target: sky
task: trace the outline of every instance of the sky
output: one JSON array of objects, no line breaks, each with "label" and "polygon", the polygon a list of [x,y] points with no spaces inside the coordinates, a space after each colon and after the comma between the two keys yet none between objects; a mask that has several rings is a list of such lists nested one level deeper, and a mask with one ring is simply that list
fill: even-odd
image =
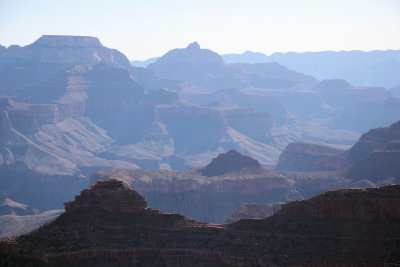
[{"label": "sky", "polygon": [[132,59],[141,60],[162,55],[171,49],[185,46],[194,41],[198,41],[202,48],[208,48],[220,54],[233,53],[240,53],[248,50],[270,54],[274,52],[341,50],[375,50],[400,49],[400,0],[243,0],[115,0],[111,1],[99,0],[0,0],[0,44],[6,46],[17,44],[22,46],[32,43],[42,35],[48,34],[61,35],[81,35],[98,37],[105,46],[117,49]]}]

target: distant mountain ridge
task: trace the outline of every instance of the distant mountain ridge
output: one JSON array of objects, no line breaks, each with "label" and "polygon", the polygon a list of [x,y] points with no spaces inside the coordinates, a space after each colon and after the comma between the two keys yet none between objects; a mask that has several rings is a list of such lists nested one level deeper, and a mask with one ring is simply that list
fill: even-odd
[{"label": "distant mountain ridge", "polygon": [[276,62],[294,70],[311,75],[320,80],[337,78],[346,80],[355,85],[362,86],[380,86],[390,88],[400,84],[400,50],[372,51],[344,51],[298,52],[274,53],[269,56],[262,53],[247,51],[241,54],[226,54],[221,56],[226,63],[253,63]]},{"label": "distant mountain ridge", "polygon": [[206,91],[214,91],[220,89],[243,88],[249,87],[272,88],[289,88],[299,84],[312,84],[316,82],[314,78],[310,76],[290,70],[276,63],[250,64],[226,64],[220,55],[208,49],[201,49],[199,43],[195,42],[190,44],[185,48],[171,50],[154,62],[148,65],[147,68],[152,70],[160,77],[169,79],[185,81],[195,85]]}]

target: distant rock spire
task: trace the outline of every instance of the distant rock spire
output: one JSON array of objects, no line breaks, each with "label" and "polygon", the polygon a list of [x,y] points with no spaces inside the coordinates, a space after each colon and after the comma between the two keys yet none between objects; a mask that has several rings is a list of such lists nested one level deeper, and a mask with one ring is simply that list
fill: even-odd
[{"label": "distant rock spire", "polygon": [[196,42],[192,42],[194,43],[190,43],[187,47],[187,49],[197,49],[195,50],[200,49],[200,45]]}]

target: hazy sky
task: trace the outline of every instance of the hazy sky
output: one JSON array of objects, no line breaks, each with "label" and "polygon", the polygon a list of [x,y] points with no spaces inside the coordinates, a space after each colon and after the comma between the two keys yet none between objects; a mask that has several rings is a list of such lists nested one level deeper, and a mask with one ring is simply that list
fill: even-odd
[{"label": "hazy sky", "polygon": [[161,55],[173,48],[184,47],[190,42],[198,41],[203,48],[208,48],[222,54],[241,52],[248,50],[266,53],[292,51],[351,50],[400,49],[400,0],[224,0],[133,0],[129,1],[115,0],[110,1],[96,0],[0,0],[0,44],[7,46],[13,44],[26,45],[31,43],[43,34],[78,35],[98,36],[105,46],[118,49],[132,59],[142,59]]}]

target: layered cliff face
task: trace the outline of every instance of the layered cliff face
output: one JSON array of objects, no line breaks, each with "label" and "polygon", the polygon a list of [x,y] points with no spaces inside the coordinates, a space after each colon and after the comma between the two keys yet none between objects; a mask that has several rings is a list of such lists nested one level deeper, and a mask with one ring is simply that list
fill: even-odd
[{"label": "layered cliff face", "polygon": [[371,153],[354,163],[351,167],[347,172],[347,175],[353,179],[368,179],[374,182],[378,182],[378,183],[386,178],[390,178],[394,181],[400,181],[400,151],[377,151]]},{"label": "layered cliff face", "polygon": [[400,122],[397,122],[388,127],[373,129],[362,135],[358,142],[349,150],[348,157],[350,161],[354,162],[350,169],[347,171],[347,175],[353,179],[368,179],[377,182],[386,178],[391,178],[395,181],[400,180],[400,155],[398,142],[400,142]]},{"label": "layered cliff face", "polygon": [[124,187],[122,183],[115,179],[101,182],[86,190],[72,202],[66,205],[66,212],[50,223],[29,234],[0,242],[0,263],[23,267],[28,261],[45,266],[130,266],[134,265],[149,266],[315,266],[383,266],[400,263],[398,247],[400,215],[399,203],[400,185],[394,185],[376,189],[333,191],[302,202],[289,203],[271,217],[263,219],[247,219],[228,225],[220,225],[199,223],[177,214],[167,214],[147,208],[143,198],[135,192]]},{"label": "layered cliff face", "polygon": [[280,155],[278,163],[276,167],[277,170],[288,171],[325,171],[342,170],[348,166],[348,164],[344,155],[344,150],[337,149],[332,147],[317,144],[307,143],[290,143]]},{"label": "layered cliff face", "polygon": [[362,135],[358,142],[347,151],[335,149],[330,147],[317,144],[299,143],[295,143],[289,144],[281,154],[276,169],[286,171],[328,171],[333,170],[346,172],[346,176],[356,181],[363,180],[378,184],[385,184],[390,180],[394,182],[400,180],[400,169],[399,165],[400,155],[399,149],[400,135],[400,122],[397,122],[388,127],[373,129]]},{"label": "layered cliff face", "polygon": [[[302,173],[283,173],[271,172],[263,168],[248,168],[240,162],[235,168],[242,165],[242,169],[231,170],[221,175],[203,176],[200,169],[184,172],[179,172],[163,170],[133,170],[121,169],[105,170],[93,175],[91,179],[92,183],[114,177],[123,180],[133,188],[146,197],[150,207],[170,212],[177,212],[200,221],[222,223],[226,222],[239,207],[244,203],[264,204],[274,202],[285,202],[307,198],[325,191],[349,186],[353,181],[345,178],[337,172]],[[224,166],[216,164],[217,169],[221,170]]]},{"label": "layered cliff face", "polygon": [[400,140],[400,122],[396,122],[389,127],[373,129],[362,135],[357,143],[350,149],[348,159],[354,162],[360,159],[370,153],[376,149],[382,148],[388,143],[392,141]]}]

